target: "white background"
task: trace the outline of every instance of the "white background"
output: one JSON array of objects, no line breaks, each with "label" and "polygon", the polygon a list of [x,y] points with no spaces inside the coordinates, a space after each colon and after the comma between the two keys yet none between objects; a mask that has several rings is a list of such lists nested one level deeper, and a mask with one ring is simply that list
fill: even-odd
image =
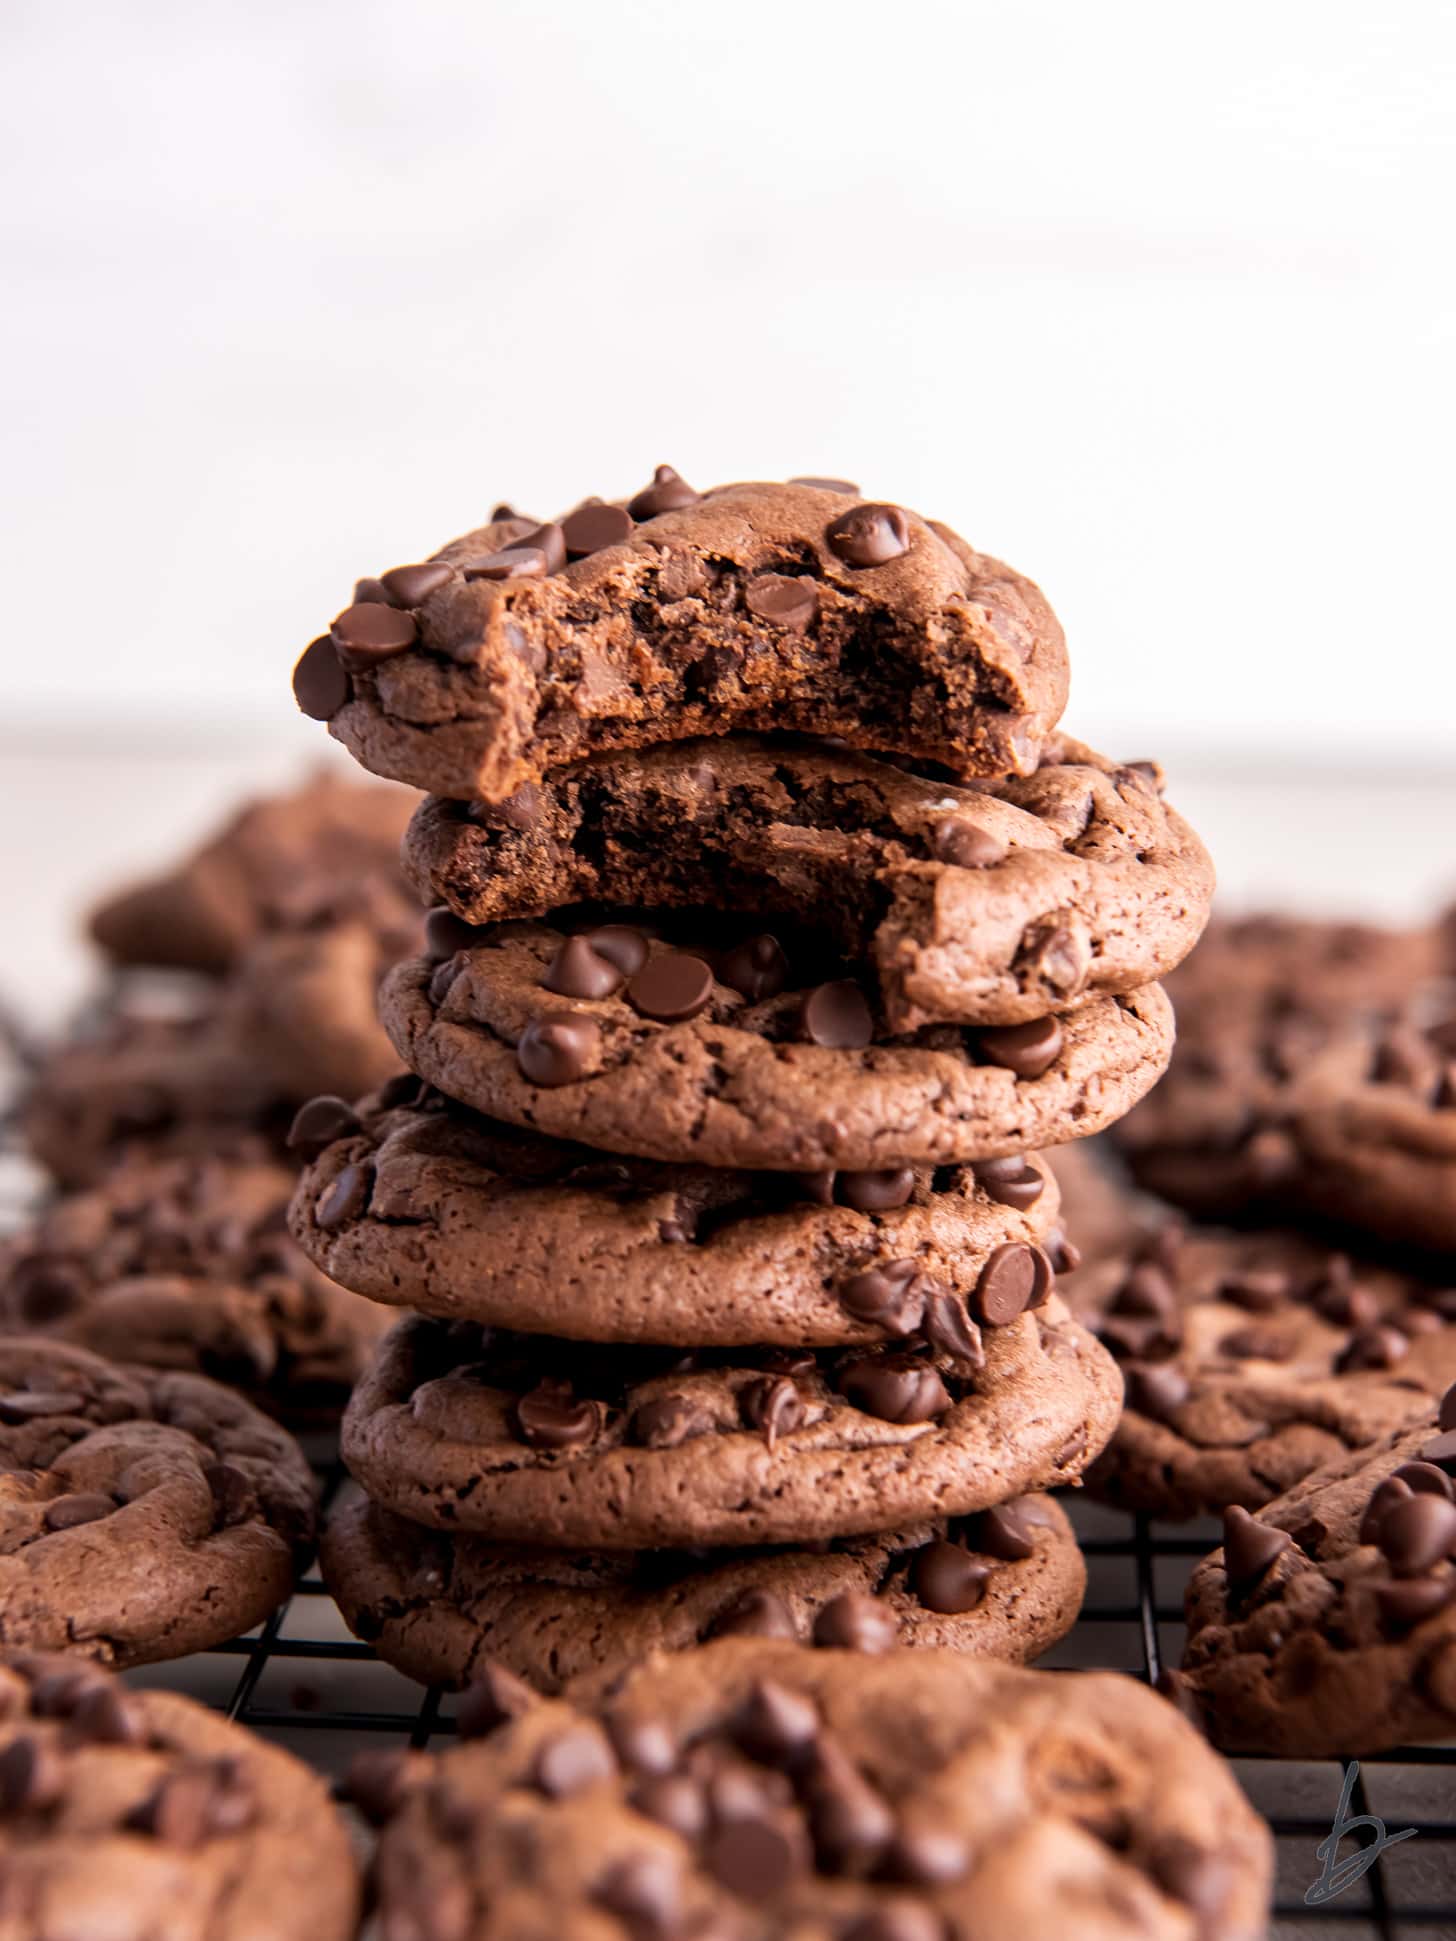
[{"label": "white background", "polygon": [[114,735],[248,737],[308,750],[321,731],[292,717],[288,664],[364,572],[422,555],[506,496],[538,513],[637,487],[663,458],[697,483],[799,472],[841,473],[950,522],[1042,581],[1067,625],[1075,659],[1072,723],[1117,754],[1289,755],[1437,773],[1456,748],[1456,656],[1451,618],[1456,10],[1441,4],[1034,5],[554,0],[554,4],[9,0],[3,11],[5,292],[0,315],[6,742],[64,720]]}]

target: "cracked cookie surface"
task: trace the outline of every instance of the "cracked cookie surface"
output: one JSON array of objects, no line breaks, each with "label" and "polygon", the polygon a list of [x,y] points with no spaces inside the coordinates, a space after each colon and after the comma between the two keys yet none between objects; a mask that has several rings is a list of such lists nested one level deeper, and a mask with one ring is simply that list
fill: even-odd
[{"label": "cracked cookie surface", "polygon": [[443,903],[469,923],[540,917],[569,904],[733,907],[795,917],[818,910],[844,957],[872,964],[882,1011],[895,1032],[938,1021],[1014,1025],[1066,1007],[1092,992],[1126,991],[1162,977],[1189,952],[1202,928],[1213,886],[1212,866],[1195,833],[1159,796],[1157,770],[1117,766],[1079,744],[1056,735],[1034,774],[968,788],[907,773],[890,762],[827,747],[752,739],[700,740],[596,759],[553,774],[500,807],[431,797],[415,813],[406,840],[406,865],[424,901]]},{"label": "cracked cookie surface", "polygon": [[709,733],[804,731],[929,759],[966,775],[1030,771],[1067,698],[1067,657],[1061,629],[1037,587],[934,522],[838,489],[794,482],[733,484],[653,510],[587,504],[548,526],[506,514],[450,543],[428,561],[359,585],[354,602],[304,654],[294,674],[295,695],[368,769],[440,795],[501,801],[551,769],[590,753]]}]

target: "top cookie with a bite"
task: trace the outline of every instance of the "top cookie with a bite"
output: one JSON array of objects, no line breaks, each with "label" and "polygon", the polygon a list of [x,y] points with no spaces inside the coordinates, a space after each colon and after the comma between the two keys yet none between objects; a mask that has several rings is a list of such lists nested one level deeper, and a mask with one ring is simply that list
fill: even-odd
[{"label": "top cookie with a bite", "polygon": [[440,795],[498,803],[553,768],[592,753],[705,734],[797,730],[935,762],[964,777],[1032,772],[1067,698],[1067,657],[1061,629],[1038,587],[940,525],[836,481],[732,484],[700,495],[667,467],[626,505],[588,500],[556,522],[542,524],[499,507],[495,518],[423,561],[358,583],[354,600],[298,661],[294,694],[367,768]]}]

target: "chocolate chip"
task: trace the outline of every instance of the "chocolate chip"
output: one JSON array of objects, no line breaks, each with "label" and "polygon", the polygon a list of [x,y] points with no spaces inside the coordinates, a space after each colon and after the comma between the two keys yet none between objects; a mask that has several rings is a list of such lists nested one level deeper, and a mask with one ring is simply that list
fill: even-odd
[{"label": "chocolate chip", "polygon": [[1243,1271],[1226,1275],[1217,1288],[1217,1297],[1249,1312],[1268,1313],[1278,1309],[1292,1295],[1289,1275],[1276,1271]]},{"label": "chocolate chip", "polygon": [[798,476],[787,480],[789,484],[807,487],[832,492],[845,496],[858,497],[861,489],[855,483],[840,479],[805,476]]},{"label": "chocolate chip", "polygon": [[233,1527],[249,1519],[256,1505],[256,1495],[249,1474],[233,1463],[220,1462],[209,1466],[204,1473],[213,1499],[215,1517],[223,1527]]},{"label": "chocolate chip", "polygon": [[982,869],[995,866],[1004,860],[1008,852],[1006,842],[974,822],[958,815],[941,819],[933,828],[931,842],[932,851],[936,858],[953,866],[966,869]]},{"label": "chocolate chip", "polygon": [[1393,1367],[1404,1358],[1409,1348],[1409,1339],[1397,1329],[1387,1324],[1358,1328],[1335,1361],[1337,1374],[1366,1369],[1386,1370]]},{"label": "chocolate chip", "polygon": [[800,1763],[819,1737],[820,1723],[818,1709],[810,1698],[768,1678],[755,1681],[731,1723],[733,1739],[752,1759],[779,1769],[791,1769]]},{"label": "chocolate chip", "polygon": [[462,577],[468,582],[502,582],[545,577],[548,571],[547,556],[541,548],[513,546],[467,560],[461,566]]},{"label": "chocolate chip", "polygon": [[386,1825],[402,1807],[408,1795],[412,1754],[404,1746],[370,1747],[354,1755],[346,1771],[341,1790],[344,1797],[355,1804],[369,1824],[377,1828]]},{"label": "chocolate chip", "polygon": [[1134,1364],[1126,1370],[1127,1402],[1132,1409],[1157,1421],[1169,1422],[1187,1400],[1192,1388],[1187,1377],[1174,1363]]},{"label": "chocolate chip", "polygon": [[1219,1351],[1235,1359],[1250,1360],[1287,1361],[1293,1357],[1296,1347],[1295,1339],[1287,1332],[1276,1328],[1255,1325],[1236,1330],[1222,1337],[1218,1344]]},{"label": "chocolate chip", "polygon": [[632,520],[641,522],[671,511],[678,510],[697,502],[701,495],[685,482],[673,467],[664,464],[656,466],[652,482],[629,501],[627,509]]},{"label": "chocolate chip", "polygon": [[969,1853],[963,1838],[949,1829],[925,1826],[916,1828],[902,1827],[885,1854],[881,1871],[886,1878],[907,1884],[930,1887],[950,1884],[964,1877],[969,1868]]},{"label": "chocolate chip", "polygon": [[650,1400],[638,1406],[631,1416],[629,1428],[631,1441],[639,1446],[657,1449],[673,1448],[710,1431],[714,1424],[704,1411],[682,1397],[670,1396]]},{"label": "chocolate chip", "polygon": [[774,1593],[763,1590],[750,1590],[735,1600],[713,1620],[708,1632],[709,1637],[740,1635],[796,1640],[798,1635],[791,1611],[786,1603]]},{"label": "chocolate chip", "polygon": [[790,1882],[808,1870],[807,1844],[799,1824],[784,1814],[765,1811],[760,1815],[730,1819],[715,1830],[703,1851],[703,1862],[712,1877],[736,1896],[749,1901],[768,1901],[783,1892]]},{"label": "chocolate chip", "polygon": [[466,968],[463,956],[459,952],[439,963],[432,974],[428,987],[428,998],[431,1005],[437,1011],[444,1005],[454,985]]},{"label": "chocolate chip", "polygon": [[907,553],[910,545],[908,520],[902,509],[893,505],[866,503],[847,511],[827,527],[825,537],[830,549],[852,567],[867,568],[885,564]]},{"label": "chocolate chip", "polygon": [[780,995],[788,980],[788,960],[777,939],[769,933],[762,933],[745,940],[724,953],[717,963],[717,980],[754,1003]]},{"label": "chocolate chip", "polygon": [[319,1095],[302,1105],[294,1117],[286,1138],[287,1149],[314,1158],[337,1139],[351,1136],[361,1130],[361,1121],[345,1100],[333,1095]]},{"label": "chocolate chip", "polygon": [[500,820],[519,832],[527,832],[539,821],[543,807],[541,792],[535,783],[526,782],[497,805],[478,805],[472,812],[476,819],[489,821]]},{"label": "chocolate chip", "polygon": [[652,958],[632,977],[626,988],[627,1001],[642,1015],[661,1022],[683,1021],[698,1015],[711,1001],[714,980],[711,968],[700,958],[677,952],[670,952]]},{"label": "chocolate chip", "polygon": [[1375,1582],[1371,1584],[1382,1620],[1391,1630],[1406,1630],[1444,1609],[1456,1599],[1456,1575],[1430,1576]]},{"label": "chocolate chip", "polygon": [[[1456,1476],[1456,1427],[1439,1435],[1422,1446],[1418,1453],[1420,1459],[1439,1467],[1446,1474]],[[0,1404],[0,1413],[4,1405]]]},{"label": "chocolate chip", "polygon": [[302,653],[293,671],[292,686],[298,709],[308,717],[322,721],[329,721],[348,700],[350,684],[333,642],[329,636],[322,636],[311,642]]},{"label": "chocolate chip", "polygon": [[1409,1461],[1396,1468],[1391,1480],[1403,1482],[1412,1492],[1433,1494],[1456,1502],[1456,1488],[1449,1477],[1435,1465],[1427,1462]]},{"label": "chocolate chip", "polygon": [[1021,1156],[978,1161],[971,1168],[977,1184],[990,1199],[1018,1210],[1027,1210],[1041,1198],[1045,1187],[1044,1177]]},{"label": "chocolate chip", "polygon": [[812,579],[767,571],[748,580],[744,594],[746,606],[755,616],[787,631],[803,632],[817,615],[819,603],[818,588]]},{"label": "chocolate chip", "polygon": [[486,1737],[503,1725],[525,1713],[537,1703],[537,1695],[525,1682],[497,1661],[489,1659],[461,1696],[456,1709],[457,1732],[464,1739]]},{"label": "chocolate chip", "polygon": [[613,1777],[617,1770],[615,1758],[604,1735],[593,1725],[572,1726],[542,1746],[536,1758],[533,1776],[536,1788],[553,1800],[566,1798]]},{"label": "chocolate chip", "polygon": [[373,1186],[373,1168],[366,1164],[349,1162],[323,1190],[315,1203],[314,1222],[320,1229],[331,1231],[361,1216],[368,1206]]},{"label": "chocolate chip", "polygon": [[1376,1541],[1397,1577],[1422,1576],[1449,1555],[1456,1554],[1456,1504],[1434,1494],[1422,1492],[1390,1504],[1381,1518]]},{"label": "chocolate chip", "polygon": [[664,1719],[634,1718],[615,1711],[607,1716],[605,1723],[617,1757],[623,1767],[636,1774],[659,1776],[672,1772],[677,1765],[678,1749],[674,1733]]},{"label": "chocolate chip", "polygon": [[61,1757],[51,1741],[26,1734],[15,1739],[0,1753],[0,1814],[6,1817],[45,1810],[57,1802],[64,1791],[64,1772]]},{"label": "chocolate chip", "polygon": [[857,1211],[869,1213],[895,1209],[908,1203],[914,1191],[915,1180],[913,1168],[904,1167],[879,1170],[843,1171],[834,1176],[834,1197],[839,1203]]},{"label": "chocolate chip", "polygon": [[819,1867],[822,1872],[864,1877],[876,1867],[894,1835],[895,1823],[889,1806],[836,1743],[824,1739],[817,1745],[806,1783],[810,1829]]},{"label": "chocolate chip", "polygon": [[568,553],[574,559],[588,556],[606,548],[624,543],[631,535],[633,518],[625,509],[598,501],[586,501],[560,523]]},{"label": "chocolate chip", "polygon": [[44,1524],[49,1531],[64,1531],[102,1519],[112,1514],[118,1505],[111,1496],[98,1492],[76,1492],[52,1499],[44,1510]]},{"label": "chocolate chip", "polygon": [[1223,1512],[1223,1525],[1225,1569],[1230,1588],[1239,1591],[1250,1588],[1293,1543],[1290,1534],[1254,1518],[1247,1509],[1234,1505]]},{"label": "chocolate chip", "polygon": [[58,1390],[21,1390],[0,1394],[0,1423],[17,1424],[40,1418],[78,1414],[85,1409],[85,1399],[79,1392]]},{"label": "chocolate chip", "polygon": [[857,1321],[874,1326],[893,1336],[908,1336],[919,1327],[924,1308],[924,1290],[916,1261],[906,1258],[887,1261],[850,1277],[838,1288],[838,1299],[845,1312]]},{"label": "chocolate chip", "polygon": [[16,1317],[29,1326],[48,1328],[86,1304],[91,1282],[78,1266],[42,1256],[18,1261],[10,1276],[9,1298]]},{"label": "chocolate chip", "polygon": [[542,987],[556,994],[583,1000],[600,1000],[612,995],[621,987],[625,977],[617,965],[595,950],[584,935],[565,937],[554,954],[541,981]]},{"label": "chocolate chip", "polygon": [[583,1446],[593,1441],[600,1426],[600,1409],[596,1401],[575,1399],[569,1383],[547,1378],[517,1401],[515,1411],[517,1430],[522,1440],[532,1447],[549,1450]]},{"label": "chocolate chip", "polygon": [[349,672],[365,671],[408,650],[417,639],[418,629],[412,614],[378,602],[366,601],[348,607],[331,623],[330,634],[339,660]]},{"label": "chocolate chip", "polygon": [[982,1030],[978,1035],[979,1051],[990,1063],[1009,1070],[1019,1079],[1034,1079],[1042,1075],[1055,1063],[1063,1048],[1063,1030],[1057,1018],[1051,1015],[1023,1024]]},{"label": "chocolate chip", "polygon": [[368,576],[356,580],[353,590],[353,604],[370,603],[377,603],[389,604],[387,593],[380,578]]},{"label": "chocolate chip", "polygon": [[1393,1476],[1384,1480],[1371,1494],[1358,1531],[1360,1544],[1375,1543],[1385,1514],[1396,1502],[1410,1500],[1414,1493],[1406,1480]]},{"label": "chocolate chip", "polygon": [[962,1529],[963,1539],[969,1550],[1007,1562],[1024,1560],[1032,1555],[1035,1549],[1033,1526],[1015,1502],[989,1508],[967,1520]]},{"label": "chocolate chip", "polygon": [[645,1816],[677,1833],[684,1840],[695,1844],[706,1831],[708,1820],[707,1802],[701,1785],[686,1774],[666,1774],[644,1778],[631,1795],[631,1805]]},{"label": "chocolate chip", "polygon": [[893,1612],[881,1599],[865,1591],[847,1590],[828,1601],[817,1614],[812,1631],[813,1642],[818,1647],[851,1650],[873,1655],[893,1649],[898,1642],[899,1626]]},{"label": "chocolate chip", "polygon": [[1049,1294],[1054,1278],[1050,1263],[1040,1248],[1022,1243],[1005,1243],[993,1250],[980,1273],[972,1299],[975,1315],[983,1324],[997,1327],[1009,1325],[1027,1309],[1040,1306]]},{"label": "chocolate chip", "polygon": [[646,933],[632,926],[618,924],[601,926],[582,934],[596,953],[615,965],[628,977],[634,976],[647,962],[650,946]]},{"label": "chocolate chip", "polygon": [[984,1598],[990,1569],[961,1546],[942,1540],[935,1540],[921,1547],[914,1555],[909,1574],[910,1587],[921,1604],[928,1610],[947,1615],[961,1614],[975,1608]]},{"label": "chocolate chip", "polygon": [[899,1424],[910,1424],[935,1418],[951,1407],[951,1400],[934,1365],[927,1362],[898,1362],[864,1360],[850,1363],[841,1373],[838,1386],[850,1404],[880,1419]]},{"label": "chocolate chip", "polygon": [[93,1742],[116,1745],[138,1745],[145,1739],[143,1724],[135,1702],[123,1688],[109,1682],[96,1685],[79,1698],[70,1713],[70,1730],[76,1736]]},{"label": "chocolate chip", "polygon": [[572,1012],[552,1012],[527,1024],[516,1045],[517,1061],[524,1077],[532,1084],[543,1087],[556,1087],[577,1081],[584,1076],[599,1046],[601,1033],[595,1020]]},{"label": "chocolate chip", "polygon": [[962,1369],[979,1370],[985,1366],[985,1353],[980,1329],[971,1319],[961,1298],[947,1288],[933,1282],[928,1287],[922,1331],[927,1342],[936,1353],[958,1364]]},{"label": "chocolate chip", "polygon": [[837,980],[819,985],[805,995],[800,1008],[800,1033],[809,1041],[824,1048],[857,1049],[868,1045],[873,1037],[873,1020],[869,1005],[858,985],[850,980]]},{"label": "chocolate chip", "polygon": [[454,956],[459,951],[479,945],[483,934],[482,928],[468,923],[443,904],[430,909],[425,919],[424,934],[424,954],[432,960],[444,960]]},{"label": "chocolate chip", "polygon": [[613,1863],[597,1881],[591,1892],[596,1903],[620,1919],[633,1937],[645,1941],[669,1941],[678,1933],[682,1899],[682,1882],[678,1861],[661,1849],[638,1852]]},{"label": "chocolate chip", "polygon": [[883,1904],[854,1920],[840,1932],[839,1941],[945,1941],[946,1929],[939,1915],[931,1908],[918,1901],[896,1900]]},{"label": "chocolate chip", "polygon": [[396,567],[379,576],[382,590],[392,604],[402,608],[418,608],[430,594],[452,578],[452,568],[440,560]]},{"label": "chocolate chip", "polygon": [[546,563],[545,570],[548,575],[557,573],[564,569],[567,562],[567,550],[562,527],[554,523],[544,523],[512,543],[513,548],[534,550],[542,553]]},{"label": "chocolate chip", "polygon": [[1211,1921],[1224,1906],[1235,1875],[1228,1855],[1203,1847],[1182,1835],[1167,1835],[1160,1838],[1148,1853],[1147,1862],[1149,1872],[1166,1894],[1187,1906],[1209,1923],[1202,1931],[1212,1933]]},{"label": "chocolate chip", "polygon": [[803,1423],[806,1413],[803,1398],[794,1382],[786,1376],[754,1378],[740,1393],[739,1402],[742,1418],[748,1426],[761,1431],[768,1449],[773,1449],[779,1436],[791,1432]]},{"label": "chocolate chip", "polygon": [[127,1817],[127,1826],[173,1848],[194,1849],[215,1835],[240,1831],[256,1814],[256,1800],[235,1760],[222,1759],[193,1762],[165,1775]]}]

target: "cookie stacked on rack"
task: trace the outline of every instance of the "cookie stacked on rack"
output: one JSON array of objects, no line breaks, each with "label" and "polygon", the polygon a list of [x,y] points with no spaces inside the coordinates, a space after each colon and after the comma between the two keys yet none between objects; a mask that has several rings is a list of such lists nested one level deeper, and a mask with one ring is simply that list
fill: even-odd
[{"label": "cookie stacked on rack", "polygon": [[878,1649],[898,1641],[1029,1657],[1068,1627],[1080,1600],[1082,1565],[1061,1511],[1038,1492],[1076,1479],[1109,1439],[1122,1399],[1115,1363],[1067,1312],[1053,1285],[1070,1252],[1040,1148],[1096,1132],[1142,1097],[1168,1061],[1172,1019],[1156,979],[1191,949],[1205,918],[1212,871],[1148,764],[1120,768],[1054,732],[1067,687],[1063,636],[1037,588],[939,526],[826,479],[695,492],[666,467],[627,504],[589,500],[554,524],[498,513],[432,559],[370,579],[297,666],[295,694],[366,766],[429,791],[406,837],[406,869],[432,909],[425,952],[385,978],[380,1016],[409,1073],[357,1104],[319,1098],[300,1112],[293,1141],[307,1162],[290,1220],[304,1250],[343,1286],[407,1310],[349,1405],[343,1452],[364,1492],[343,1498],[326,1539],[325,1567],[348,1617],[392,1661],[430,1681],[464,1684],[487,1655],[551,1690],[578,1672],[735,1631]]}]

